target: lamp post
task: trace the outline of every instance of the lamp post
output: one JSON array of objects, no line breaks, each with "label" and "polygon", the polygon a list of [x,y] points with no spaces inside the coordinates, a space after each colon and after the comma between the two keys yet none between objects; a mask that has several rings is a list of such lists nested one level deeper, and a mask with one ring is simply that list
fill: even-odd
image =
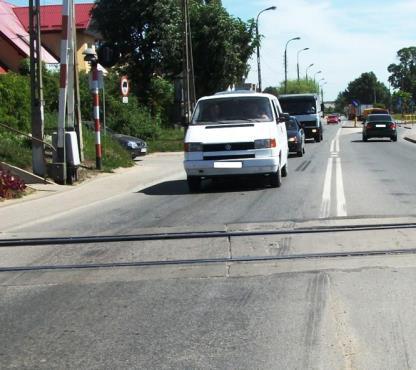
[{"label": "lamp post", "polygon": [[276,9],[276,6],[271,6],[259,12],[256,18],[256,28],[257,48],[257,58],[258,78],[258,88],[261,93],[262,88],[261,83],[261,73],[260,56],[260,52],[259,33],[258,22],[260,14],[264,13],[263,12]]},{"label": "lamp post", "polygon": [[305,51],[311,49],[307,47],[307,48],[302,49],[297,52],[297,75],[298,83],[300,79],[299,66],[299,54],[303,51]]},{"label": "lamp post", "polygon": [[313,65],[314,67],[314,63],[311,63],[306,69],[306,74],[305,72],[306,77],[306,81],[308,81],[308,73],[309,67],[310,69]]},{"label": "lamp post", "polygon": [[285,76],[285,93],[287,93],[287,47],[290,42],[295,40],[299,40],[302,38],[298,37],[296,37],[287,41],[285,46],[284,57]]},{"label": "lamp post", "polygon": [[320,70],[315,73],[314,72],[314,77],[313,78],[315,82],[316,76],[316,75],[322,73],[322,71]]},{"label": "lamp post", "polygon": [[317,90],[318,95],[320,91],[320,83],[321,81],[325,81],[325,78],[321,78],[317,83],[318,91]]},{"label": "lamp post", "polygon": [[326,80],[324,83],[320,85],[321,94],[322,110],[322,117],[326,116],[325,115],[324,107],[325,109],[324,102],[323,87],[323,86],[327,84]]}]

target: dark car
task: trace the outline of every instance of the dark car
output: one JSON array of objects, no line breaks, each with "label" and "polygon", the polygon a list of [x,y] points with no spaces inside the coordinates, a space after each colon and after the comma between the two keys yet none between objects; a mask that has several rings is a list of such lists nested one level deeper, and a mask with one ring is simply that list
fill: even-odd
[{"label": "dark car", "polygon": [[387,114],[369,114],[367,118],[363,125],[363,131],[362,133],[363,141],[366,141],[370,138],[382,138],[386,137],[391,139],[393,141],[397,141],[397,133],[396,124],[393,119],[391,115]]},{"label": "dark car", "polygon": [[147,152],[147,145],[145,141],[139,138],[131,136],[115,133],[111,133],[110,135],[119,142],[122,147],[129,151],[133,159],[139,156],[144,156]]},{"label": "dark car", "polygon": [[[104,133],[104,129],[102,127],[102,134],[106,134],[110,136],[116,140],[120,145],[130,153],[133,159],[139,156],[147,155],[147,143],[143,140],[139,138],[114,132],[113,130],[107,127]],[[94,130],[94,126],[93,122],[86,121],[88,122],[84,122],[86,127],[91,130]]]},{"label": "dark car", "polygon": [[295,117],[291,116],[286,123],[287,134],[288,140],[289,152],[296,152],[299,157],[302,157],[305,152],[305,135],[304,131],[299,122]]}]

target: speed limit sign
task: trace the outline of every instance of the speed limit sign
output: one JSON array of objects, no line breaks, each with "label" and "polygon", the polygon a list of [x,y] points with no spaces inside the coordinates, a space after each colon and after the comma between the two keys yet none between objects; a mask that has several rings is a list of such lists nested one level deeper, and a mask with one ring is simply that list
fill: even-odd
[{"label": "speed limit sign", "polygon": [[129,93],[129,82],[127,76],[123,76],[122,75],[120,84],[121,92],[121,93],[123,97],[127,97]]}]

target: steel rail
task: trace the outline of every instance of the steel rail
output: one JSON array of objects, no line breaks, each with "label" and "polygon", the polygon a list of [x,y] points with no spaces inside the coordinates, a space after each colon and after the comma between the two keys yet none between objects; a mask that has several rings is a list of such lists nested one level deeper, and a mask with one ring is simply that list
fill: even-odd
[{"label": "steel rail", "polygon": [[270,256],[226,257],[189,259],[138,261],[79,264],[46,265],[18,266],[1,267],[0,272],[22,272],[56,270],[78,270],[111,268],[132,267],[155,267],[189,265],[200,265],[225,263],[266,262],[293,260],[323,259],[334,258],[362,257],[409,254],[416,254],[416,247],[409,249],[403,249],[354,251],[336,252],[312,253],[307,253],[287,255]]},{"label": "steel rail", "polygon": [[195,232],[162,233],[150,234],[94,236],[61,237],[27,238],[0,239],[0,248],[11,247],[58,245],[89,244],[96,243],[108,243],[112,242],[116,243],[125,242],[163,240],[196,239],[215,238],[228,238],[258,236],[289,235],[326,233],[343,232],[371,231],[376,230],[409,229],[416,229],[416,223],[399,223],[399,224],[359,225],[339,226],[300,228],[296,228],[289,230],[264,230],[242,231],[217,231]]}]

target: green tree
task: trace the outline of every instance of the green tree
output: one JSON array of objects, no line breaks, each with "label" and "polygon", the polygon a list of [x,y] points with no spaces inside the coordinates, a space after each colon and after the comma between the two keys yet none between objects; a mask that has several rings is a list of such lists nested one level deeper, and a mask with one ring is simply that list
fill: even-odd
[{"label": "green tree", "polygon": [[343,92],[339,92],[339,93],[335,101],[335,111],[338,112],[345,112],[346,107],[351,103],[344,94]]},{"label": "green tree", "polygon": [[245,22],[240,19],[232,17],[226,10],[219,1],[213,1],[204,5],[201,1],[193,1],[191,7],[190,15],[191,22],[195,78],[197,96],[208,95],[227,88],[229,85],[241,83],[249,71],[248,61],[254,50],[256,43],[254,21]]},{"label": "green tree", "polygon": [[[319,85],[313,80],[300,79],[299,82],[296,78],[296,80],[287,80],[287,94],[310,93],[318,93]],[[283,80],[278,87],[267,87],[264,92],[273,94],[273,95],[277,96],[285,93],[285,84]]]},{"label": "green tree", "polygon": [[416,99],[416,47],[408,47],[400,49],[397,53],[397,57],[399,60],[399,64],[390,64],[387,68],[391,75],[388,80],[394,88],[399,89],[404,92],[408,92],[412,94],[413,99]]},{"label": "green tree", "polygon": [[399,90],[399,91],[394,92],[392,95],[392,100],[393,110],[399,113],[409,113],[411,112],[412,104],[412,95],[411,93]]},{"label": "green tree", "polygon": [[117,46],[122,55],[119,69],[128,74],[133,83],[136,94],[147,102],[151,88],[151,81],[154,75],[177,75],[181,69],[182,38],[181,29],[181,12],[177,0],[143,0],[139,1],[123,0],[97,0],[93,13],[94,21],[106,41]]},{"label": "green tree", "polygon": [[[180,0],[143,0],[139,1],[121,0],[99,0],[96,4],[93,14],[97,27],[106,41],[117,46],[121,53],[119,69],[128,74],[134,83],[137,95],[151,107],[154,106],[154,100],[149,102],[155,87],[152,81],[158,75],[170,81],[182,71],[183,26]],[[221,0],[190,0],[190,16],[196,88],[197,96],[211,94],[232,84],[241,82],[249,72],[248,61],[254,50],[256,43],[254,21],[245,22],[231,16],[221,4]]]},{"label": "green tree", "polygon": [[382,83],[378,81],[376,75],[372,72],[365,72],[367,73],[362,73],[360,77],[354,80],[349,83],[346,90],[342,93],[345,102],[351,103],[352,99],[358,100],[362,104],[370,104],[381,103],[388,107],[390,100],[390,93],[387,87]]}]

